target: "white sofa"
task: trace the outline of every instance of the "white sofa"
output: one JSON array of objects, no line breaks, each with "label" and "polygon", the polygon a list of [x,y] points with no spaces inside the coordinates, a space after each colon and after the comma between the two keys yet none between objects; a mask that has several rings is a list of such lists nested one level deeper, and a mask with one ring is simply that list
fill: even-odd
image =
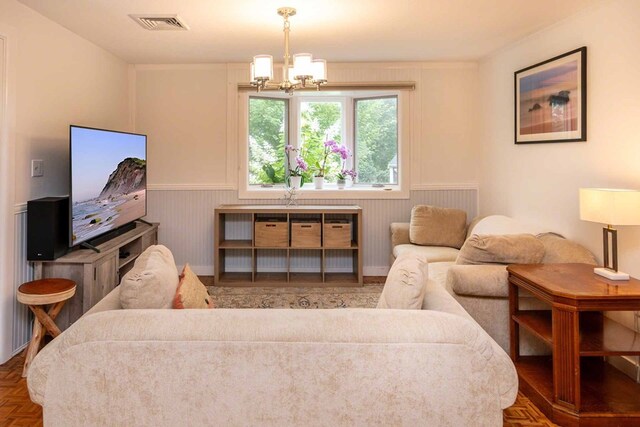
[{"label": "white sofa", "polygon": [[164,426],[186,425],[347,426],[371,425],[502,426],[502,410],[515,402],[518,386],[516,371],[509,357],[439,284],[429,280],[422,310],[343,309],[317,310],[242,309],[184,310],[121,310],[118,287],[37,355],[27,375],[31,399],[43,406],[45,426],[72,426],[135,425]]},{"label": "white sofa", "polygon": [[[390,227],[392,246],[391,262],[401,254],[412,253],[416,254],[429,262],[429,278],[451,295],[478,324],[508,353],[510,337],[509,330],[508,275],[505,265],[457,265],[456,261],[460,250],[456,248],[437,246],[421,246],[410,243],[409,223],[392,223]],[[543,263],[574,262],[596,264],[595,257],[584,247],[545,230],[502,215],[493,215],[482,218],[476,218],[469,224],[466,234],[467,239],[474,235],[503,235],[526,234],[540,235],[545,249]],[[521,330],[521,354],[546,354],[550,351],[538,340],[532,338],[526,330]],[[525,309],[550,309],[527,292],[520,290],[520,308]],[[463,281],[461,277],[468,279]]]}]

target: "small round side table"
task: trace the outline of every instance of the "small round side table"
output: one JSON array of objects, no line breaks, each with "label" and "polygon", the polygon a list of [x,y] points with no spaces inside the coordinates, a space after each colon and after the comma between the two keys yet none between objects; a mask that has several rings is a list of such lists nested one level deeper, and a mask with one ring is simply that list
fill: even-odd
[{"label": "small round side table", "polygon": [[[34,320],[32,337],[27,350],[22,376],[25,377],[28,372],[29,365],[39,350],[46,333],[48,333],[55,338],[62,333],[54,321],[60,312],[66,301],[75,295],[76,288],[76,284],[73,280],[54,278],[49,278],[32,281],[23,284],[18,288],[17,297],[19,302],[28,306],[35,316]],[[51,305],[47,311],[45,311],[45,305]]]}]

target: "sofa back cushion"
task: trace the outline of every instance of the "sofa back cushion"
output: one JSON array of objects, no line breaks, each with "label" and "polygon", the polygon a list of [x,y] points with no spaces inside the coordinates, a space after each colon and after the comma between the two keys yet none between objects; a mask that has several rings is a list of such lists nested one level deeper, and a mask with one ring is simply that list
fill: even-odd
[{"label": "sofa back cushion", "polygon": [[458,209],[453,209],[424,205],[418,205],[412,208],[409,235],[411,243],[419,245],[442,246],[460,248],[464,242],[466,234],[466,212]]},{"label": "sofa back cushion", "polygon": [[123,278],[120,285],[120,301],[123,308],[150,309],[171,308],[178,284],[179,276],[173,256],[169,249],[162,245],[154,245],[146,249],[136,260],[133,267]]},{"label": "sofa back cushion", "polygon": [[469,237],[474,234],[483,235],[501,235],[524,234],[531,234],[535,235],[544,231],[537,227],[503,215],[489,215],[478,220],[470,224],[468,236]]},{"label": "sofa back cushion", "polygon": [[541,263],[583,263],[597,265],[597,262],[594,256],[588,249],[577,243],[567,239],[560,235],[553,233],[544,233],[537,236],[544,246],[545,253]]},{"label": "sofa back cushion", "polygon": [[421,309],[426,289],[426,283],[428,279],[428,263],[416,254],[407,253],[399,255],[392,266],[387,276],[386,282],[378,302],[377,308],[396,309]]},{"label": "sofa back cushion", "polygon": [[543,244],[534,236],[530,234],[498,235],[482,235],[474,234],[465,242],[458,255],[456,264],[529,264],[540,263],[544,256],[545,250]]}]

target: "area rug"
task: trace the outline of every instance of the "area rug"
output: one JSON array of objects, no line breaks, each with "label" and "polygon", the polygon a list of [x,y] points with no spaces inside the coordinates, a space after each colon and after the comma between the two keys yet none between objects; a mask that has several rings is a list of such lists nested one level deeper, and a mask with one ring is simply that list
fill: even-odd
[{"label": "area rug", "polygon": [[297,288],[255,288],[221,287],[209,286],[208,290],[217,308],[282,308],[305,309],[354,308],[375,308],[383,287],[380,283],[354,288],[347,287]]}]

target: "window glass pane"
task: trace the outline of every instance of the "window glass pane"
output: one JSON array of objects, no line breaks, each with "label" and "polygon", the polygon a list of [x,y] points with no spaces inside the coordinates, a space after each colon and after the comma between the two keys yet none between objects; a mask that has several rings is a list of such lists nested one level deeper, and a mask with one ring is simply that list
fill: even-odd
[{"label": "window glass pane", "polygon": [[368,184],[398,184],[398,164],[397,160],[398,146],[398,125],[397,96],[381,98],[356,100],[355,107],[355,141],[357,182]]},{"label": "window glass pane", "polygon": [[249,184],[264,184],[283,183],[285,178],[285,153],[284,149],[287,138],[287,113],[288,101],[283,99],[249,97]]},{"label": "window glass pane", "polygon": [[340,144],[342,140],[343,107],[341,102],[301,101],[300,106],[300,129],[302,153],[309,166],[309,170],[305,176],[305,181],[318,174],[324,165],[324,176],[330,180],[341,170],[341,159],[339,155],[334,153],[329,153],[325,161],[325,141],[333,140]]}]

